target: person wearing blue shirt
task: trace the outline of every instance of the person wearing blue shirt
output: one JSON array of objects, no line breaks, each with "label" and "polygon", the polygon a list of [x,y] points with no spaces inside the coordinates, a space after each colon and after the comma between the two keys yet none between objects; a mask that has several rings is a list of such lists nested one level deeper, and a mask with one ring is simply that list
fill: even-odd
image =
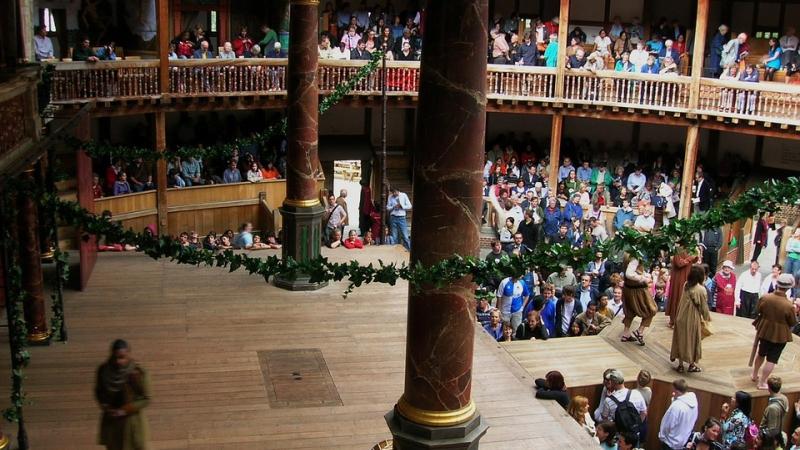
[{"label": "person wearing blue shirt", "polygon": [[399,191],[395,186],[389,189],[390,196],[389,196],[386,207],[389,212],[389,223],[392,236],[395,242],[402,243],[406,250],[410,250],[410,241],[406,219],[407,211],[412,210],[412,205],[406,194]]},{"label": "person wearing blue shirt", "polygon": [[576,174],[577,179],[580,181],[589,183],[591,181],[592,173],[592,169],[590,166],[590,162],[587,160],[583,161],[582,165],[577,169]]},{"label": "person wearing blue shirt", "polygon": [[229,168],[224,171],[223,175],[223,179],[224,183],[237,183],[242,182],[241,173],[237,166],[236,160],[231,160],[229,164]]},{"label": "person wearing blue shirt", "polygon": [[646,46],[649,48],[651,53],[659,54],[664,47],[664,43],[658,35],[654,34],[649,41],[646,42]]},{"label": "person wearing blue shirt", "polygon": [[503,324],[500,318],[500,312],[496,309],[490,312],[490,322],[484,325],[484,330],[497,341],[503,341]]},{"label": "person wearing blue shirt", "polygon": [[647,63],[642,66],[640,72],[643,73],[658,74],[660,70],[660,67],[656,59],[653,55],[648,55]]},{"label": "person wearing blue shirt", "polygon": [[572,196],[571,200],[566,206],[563,213],[563,220],[570,223],[575,219],[582,220],[583,212],[583,208],[579,203],[581,195],[577,194]]},{"label": "person wearing blue shirt", "polygon": [[512,276],[506,278],[501,281],[496,292],[497,302],[497,307],[500,312],[503,323],[510,324],[513,330],[516,330],[522,322],[522,310],[525,307],[530,296],[527,286],[516,276]]},{"label": "person wearing blue shirt", "polygon": [[568,177],[570,172],[575,170],[571,163],[571,158],[564,158],[563,164],[559,168],[558,174],[559,178],[559,182],[563,181],[564,179]]},{"label": "person wearing blue shirt", "polygon": [[624,200],[622,207],[618,208],[615,214],[613,222],[614,230],[618,231],[624,228],[626,221],[630,221],[631,225],[635,219],[633,211],[630,205],[630,200]]},{"label": "person wearing blue shirt", "polygon": [[555,297],[552,285],[546,285],[543,290],[544,300],[544,305],[541,312],[541,318],[548,331],[549,336],[556,336],[556,307],[558,299]]},{"label": "person wearing blue shirt", "polygon": [[548,198],[548,206],[544,212],[544,217],[543,228],[546,237],[551,238],[555,236],[558,232],[559,227],[563,221],[561,210],[556,206],[557,200],[554,198]]},{"label": "person wearing blue shirt", "polygon": [[253,243],[253,238],[252,231],[253,227],[251,222],[247,222],[242,225],[240,233],[236,236],[233,242],[233,246],[237,248],[248,249],[252,247]]}]

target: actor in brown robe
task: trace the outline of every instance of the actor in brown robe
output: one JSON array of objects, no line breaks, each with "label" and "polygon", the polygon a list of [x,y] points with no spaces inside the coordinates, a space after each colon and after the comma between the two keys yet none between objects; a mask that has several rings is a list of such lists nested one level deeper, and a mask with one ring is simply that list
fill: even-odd
[{"label": "actor in brown robe", "polygon": [[702,329],[701,322],[711,320],[707,304],[707,292],[703,283],[705,274],[702,266],[694,265],[690,267],[690,272],[681,298],[678,310],[674,317],[674,327],[670,357],[671,361],[678,360],[677,372],[684,372],[683,362],[689,362],[688,372],[700,372],[701,370],[696,364],[702,357]]},{"label": "actor in brown robe", "polygon": [[672,258],[671,265],[670,292],[669,292],[667,305],[665,313],[669,318],[669,327],[674,326],[675,318],[677,314],[683,293],[684,285],[687,281],[690,270],[693,264],[697,263],[698,259],[698,255],[689,255],[685,248],[681,247]]},{"label": "actor in brown robe", "polygon": [[[779,359],[784,348],[788,342],[792,342],[792,330],[797,323],[797,318],[794,304],[787,299],[787,294],[794,286],[794,277],[790,274],[781,274],[778,278],[775,291],[764,295],[759,300],[757,305],[758,317],[753,321],[758,341],[758,351],[753,366],[751,378],[754,382],[758,382],[758,389],[767,390],[767,381]],[[763,369],[759,377],[759,370],[763,364]]]},{"label": "actor in brown robe", "polygon": [[[637,342],[641,347],[645,345],[643,335],[646,328],[650,326],[653,318],[658,311],[657,307],[648,288],[649,275],[645,274],[643,266],[637,258],[626,257],[625,275],[623,293],[623,307],[624,315],[623,322],[624,330],[621,338],[621,342]],[[637,316],[642,318],[638,329],[631,332],[632,321]]]}]

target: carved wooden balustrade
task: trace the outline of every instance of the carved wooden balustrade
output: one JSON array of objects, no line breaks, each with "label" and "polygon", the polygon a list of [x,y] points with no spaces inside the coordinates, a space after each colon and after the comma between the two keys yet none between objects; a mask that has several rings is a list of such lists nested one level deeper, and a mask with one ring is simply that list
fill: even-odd
[{"label": "carved wooden balustrade", "polygon": [[[595,72],[566,70],[563,98],[555,98],[556,68],[497,65],[489,64],[487,68],[487,97],[491,100],[561,103],[569,105],[593,105],[752,120],[800,127],[800,87],[778,83],[749,83],[711,79],[701,79],[697,110],[689,110],[691,78],[684,76],[616,72],[608,70]],[[158,61],[115,61],[91,63],[81,62],[56,63],[51,90],[53,104],[65,103],[169,97],[209,97],[218,96],[285,95],[287,59],[213,59],[209,60],[172,60],[169,66],[169,86],[160,89],[158,79]],[[419,62],[387,61],[387,94],[394,97],[415,96],[419,89]],[[321,93],[328,93],[354,76],[368,62],[321,60],[319,66],[318,82]],[[349,96],[375,96],[380,94],[383,74],[380,69],[356,83]]]},{"label": "carved wooden balustrade", "polygon": [[55,103],[101,99],[122,99],[156,97],[160,95],[158,76],[159,61],[155,60],[145,61],[113,61],[57,63],[53,74],[51,88],[51,101]]},{"label": "carved wooden balustrade", "polygon": [[565,76],[565,101],[569,103],[592,104],[626,107],[636,107],[659,110],[672,111],[686,111],[689,105],[690,78],[676,75],[662,75],[605,71],[592,72],[568,70]]},{"label": "carved wooden balustrade", "polygon": [[36,66],[29,66],[8,72],[0,84],[0,177],[15,175],[20,168],[21,161],[31,157],[31,151],[40,138],[41,123],[38,112],[37,88],[40,78],[40,68]]}]

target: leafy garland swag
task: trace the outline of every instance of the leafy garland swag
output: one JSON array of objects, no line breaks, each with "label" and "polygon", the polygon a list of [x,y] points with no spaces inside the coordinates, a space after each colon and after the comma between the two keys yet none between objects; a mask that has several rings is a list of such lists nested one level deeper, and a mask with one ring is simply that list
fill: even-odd
[{"label": "leafy garland swag", "polygon": [[[515,275],[519,276],[534,268],[549,273],[565,266],[583,267],[593,260],[596,247],[573,248],[568,244],[540,244],[530,253],[514,258],[504,258],[496,263],[470,256],[455,255],[430,266],[385,264],[381,262],[364,266],[355,260],[345,263],[332,262],[323,257],[304,262],[270,256],[264,260],[228,250],[220,252],[184,247],[169,236],[152,236],[123,229],[121,225],[90,213],[74,202],[68,202],[50,195],[44,199],[63,222],[81,229],[87,234],[104,235],[110,241],[139,246],[140,251],[155,259],[167,258],[179,264],[225,267],[231,272],[242,268],[252,275],[260,275],[266,280],[277,275],[291,277],[302,273],[310,276],[311,282],[348,280],[349,284],[344,294],[345,298],[356,287],[371,283],[383,283],[394,285],[400,279],[407,280],[414,289],[434,287],[440,288],[466,276],[479,286],[494,278]],[[769,180],[748,190],[734,201],[726,201],[704,214],[673,221],[655,232],[644,234],[628,228],[618,231],[615,236],[599,246],[602,251],[616,254],[626,252],[643,260],[651,260],[666,252],[672,255],[678,246],[692,248],[698,233],[754,216],[760,211],[776,211],[782,204],[793,204],[800,200],[800,179],[791,177],[784,181]]]},{"label": "leafy garland swag", "polygon": [[[74,139],[74,146],[83,148],[90,157],[112,156],[128,160],[139,158],[146,160],[169,159],[179,156],[182,160],[192,157],[204,160],[209,160],[213,158],[228,158],[234,149],[242,149],[256,144],[264,145],[277,136],[286,135],[287,120],[285,117],[261,132],[245,138],[236,139],[231,142],[205,147],[185,146],[172,150],[168,149],[163,152],[156,152],[152,148],[142,147],[119,146],[94,142],[81,142]],[[337,104],[364,79],[365,79],[377,69],[382,57],[382,52],[378,50],[374,52],[370,61],[359,69],[354,76],[338,86],[321,100],[319,104],[319,114],[321,115]]]}]

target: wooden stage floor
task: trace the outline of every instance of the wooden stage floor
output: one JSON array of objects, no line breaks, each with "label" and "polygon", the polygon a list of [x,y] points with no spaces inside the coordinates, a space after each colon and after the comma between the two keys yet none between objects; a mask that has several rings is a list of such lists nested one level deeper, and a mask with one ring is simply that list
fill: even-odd
[{"label": "wooden stage floor", "polygon": [[[634,381],[639,370],[648,369],[653,377],[668,381],[681,377],[687,380],[691,388],[729,396],[739,389],[749,392],[756,396],[766,396],[765,391],[758,391],[750,378],[751,369],[747,365],[755,334],[751,320],[711,312],[715,334],[703,340],[703,359],[698,363],[704,372],[677,374],[669,360],[673,331],[667,327],[667,317],[659,312],[645,336],[646,346],[641,347],[633,343],[623,343],[619,340],[622,330],[621,319],[617,319],[598,336],[592,336],[529,342],[517,341],[502,345],[510,354],[532,376],[541,376],[546,370],[558,370],[565,374],[566,382],[569,387],[601,384],[603,370],[607,368],[620,368],[628,380]],[[783,392],[800,392],[800,343],[796,338],[784,351],[777,367],[773,373],[783,378]],[[638,327],[638,318],[634,323],[634,327]]]},{"label": "wooden stage floor", "polygon": [[[151,374],[153,399],[146,411],[151,426],[151,449],[368,449],[390,435],[383,417],[402,393],[403,381],[407,284],[366,286],[343,299],[344,283],[335,284],[313,293],[296,293],[280,290],[244,273],[227,274],[223,269],[182,266],[136,254],[101,254],[86,292],[66,292],[66,313],[70,342],[33,349],[25,386],[32,404],[24,409],[32,449],[94,449],[100,413],[92,395],[96,367],[108,356],[108,346],[117,337],[131,342],[133,354]],[[482,441],[481,449],[578,449],[594,447],[588,437],[555,403],[535,400],[528,375],[482,331],[477,330],[473,398],[491,427]],[[296,408],[271,408],[257,352],[282,349],[320,349],[343,405]],[[333,260],[350,259],[396,261],[408,259],[404,251],[392,248],[376,248],[358,252],[339,249],[324,253]],[[7,334],[3,332],[0,347],[0,373],[8,377]],[[2,383],[0,405],[7,405],[7,383]],[[15,427],[5,424],[4,431],[15,431]],[[553,367],[555,360],[540,367]]]}]

